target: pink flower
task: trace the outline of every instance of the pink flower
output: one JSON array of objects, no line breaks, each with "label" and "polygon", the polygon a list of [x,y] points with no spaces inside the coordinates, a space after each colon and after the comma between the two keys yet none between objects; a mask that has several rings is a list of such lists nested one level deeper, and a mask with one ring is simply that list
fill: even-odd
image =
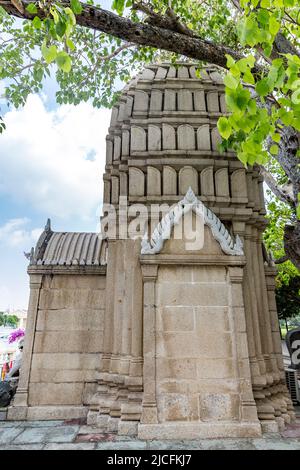
[{"label": "pink flower", "polygon": [[26,332],[22,329],[20,328],[16,330],[15,330],[9,335],[8,339],[8,343],[10,344],[18,340],[23,337],[24,337],[25,333]]}]

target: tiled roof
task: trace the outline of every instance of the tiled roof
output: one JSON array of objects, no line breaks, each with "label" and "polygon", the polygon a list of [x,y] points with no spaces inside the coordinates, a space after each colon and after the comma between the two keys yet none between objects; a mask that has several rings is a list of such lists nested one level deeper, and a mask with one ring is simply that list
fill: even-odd
[{"label": "tiled roof", "polygon": [[30,261],[30,265],[59,266],[97,266],[106,264],[106,244],[97,233],[73,232],[52,232],[50,225],[50,219],[47,224],[37,243],[36,248],[26,255]]}]

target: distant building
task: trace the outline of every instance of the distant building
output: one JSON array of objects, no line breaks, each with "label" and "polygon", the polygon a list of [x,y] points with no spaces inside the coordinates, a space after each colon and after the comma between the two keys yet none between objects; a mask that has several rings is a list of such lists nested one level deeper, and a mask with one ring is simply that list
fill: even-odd
[{"label": "distant building", "polygon": [[26,327],[27,315],[27,310],[23,309],[19,309],[21,310],[11,311],[10,313],[11,315],[15,315],[17,316],[19,320],[18,327],[24,329],[25,331]]}]

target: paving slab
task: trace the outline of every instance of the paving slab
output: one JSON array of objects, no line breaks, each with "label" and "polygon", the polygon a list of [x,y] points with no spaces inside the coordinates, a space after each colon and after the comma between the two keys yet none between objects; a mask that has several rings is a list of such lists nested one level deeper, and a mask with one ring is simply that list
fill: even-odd
[{"label": "paving slab", "polygon": [[43,449],[44,450],[92,450],[95,448],[95,444],[91,443],[49,443],[51,444],[46,444]]},{"label": "paving slab", "polygon": [[133,441],[126,441],[104,442],[98,442],[96,448],[96,450],[146,450],[148,444],[144,441],[137,441],[131,440]]},{"label": "paving slab", "polygon": [[9,428],[0,429],[0,445],[5,444],[9,444],[22,432],[22,428],[17,428],[19,427],[14,428],[8,427]]},{"label": "paving slab", "polygon": [[300,450],[300,441],[293,439],[284,439],[286,440],[278,439],[274,440],[264,439],[253,439],[253,443],[255,447],[256,450]]},{"label": "paving slab", "polygon": [[7,450],[7,451],[14,450],[42,450],[44,446],[44,444],[25,444],[13,445],[14,444],[10,445],[0,446],[0,451]]},{"label": "paving slab", "polygon": [[56,443],[65,442],[72,442],[76,436],[79,428],[79,426],[59,426],[57,427],[39,427],[35,428],[31,427],[25,428],[21,434],[14,440],[14,444],[31,443],[41,443],[58,442]]}]

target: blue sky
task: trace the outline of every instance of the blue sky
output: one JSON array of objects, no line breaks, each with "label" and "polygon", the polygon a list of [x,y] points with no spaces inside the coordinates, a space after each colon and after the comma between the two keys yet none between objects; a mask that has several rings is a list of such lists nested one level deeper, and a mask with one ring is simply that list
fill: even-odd
[{"label": "blue sky", "polygon": [[[52,80],[48,80],[41,95],[30,95],[24,108],[7,111],[4,116],[7,128],[0,138],[0,257],[1,261],[0,282],[0,310],[27,308],[29,295],[29,279],[26,271],[28,262],[23,253],[34,246],[46,222],[47,218],[51,218],[53,230],[82,231],[97,231],[101,206],[103,185],[102,178],[105,162],[105,140],[110,118],[110,111],[105,109],[94,109],[89,103],[83,103],[75,107],[70,105],[57,106],[55,102],[56,83]],[[101,7],[109,8],[111,0],[101,1]]]},{"label": "blue sky", "polygon": [[[75,106],[68,105],[58,106],[54,98],[57,87],[55,80],[50,78],[46,80],[42,95],[30,95],[25,106],[20,109],[5,110],[1,108],[7,128],[0,138],[0,257],[1,261],[0,282],[0,310],[11,310],[28,307],[29,291],[29,278],[27,274],[28,261],[24,256],[35,244],[46,223],[47,218],[51,217],[53,231],[95,231],[99,229],[99,218],[101,210],[103,186],[103,175],[105,163],[105,141],[110,119],[110,110],[93,108],[88,102]],[[112,0],[102,0],[96,3],[107,9],[111,9]]]}]

